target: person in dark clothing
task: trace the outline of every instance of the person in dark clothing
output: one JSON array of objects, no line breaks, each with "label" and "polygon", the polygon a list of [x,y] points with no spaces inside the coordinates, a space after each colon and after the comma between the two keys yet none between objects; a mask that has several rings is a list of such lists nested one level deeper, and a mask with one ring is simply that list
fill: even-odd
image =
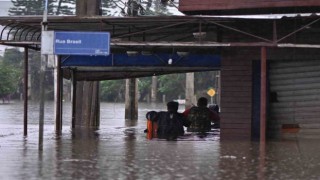
[{"label": "person in dark clothing", "polygon": [[[214,112],[219,116],[221,115],[219,115],[220,113],[220,109],[218,104],[211,104],[210,106],[209,104],[209,109]],[[216,129],[220,128],[220,121],[214,121],[214,125],[212,125],[212,128]]]},{"label": "person in dark clothing", "polygon": [[153,116],[153,120],[157,122],[157,137],[161,139],[173,140],[180,136],[184,135],[184,130],[183,126],[187,127],[190,125],[184,116],[180,113],[178,113],[178,108],[179,104],[177,102],[171,101],[167,103],[167,110],[166,112],[162,111],[157,113],[155,117],[154,112],[155,111],[151,111],[147,113],[147,117],[152,115]]},{"label": "person in dark clothing", "polygon": [[215,112],[210,110],[207,106],[208,102],[207,98],[203,97],[200,97],[197,102],[197,106],[191,107],[191,108],[184,111],[183,114],[191,124],[189,128],[186,130],[189,132],[194,132],[205,133],[210,131],[211,129],[211,122],[218,124],[220,123],[220,119],[219,114]]}]

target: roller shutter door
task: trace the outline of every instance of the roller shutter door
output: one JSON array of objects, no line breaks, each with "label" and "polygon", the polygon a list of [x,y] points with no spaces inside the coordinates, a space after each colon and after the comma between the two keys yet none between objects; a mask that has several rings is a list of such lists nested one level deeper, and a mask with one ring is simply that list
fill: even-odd
[{"label": "roller shutter door", "polygon": [[302,60],[300,61],[270,61],[269,74],[269,85],[270,91],[269,95],[270,103],[270,108],[268,114],[268,119],[273,125],[277,124],[280,128],[282,124],[298,124],[302,128],[320,128],[320,60]]}]

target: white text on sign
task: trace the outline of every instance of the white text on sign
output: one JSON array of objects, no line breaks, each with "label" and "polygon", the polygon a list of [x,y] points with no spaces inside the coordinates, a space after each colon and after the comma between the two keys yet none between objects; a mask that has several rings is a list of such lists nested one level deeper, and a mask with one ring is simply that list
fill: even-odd
[{"label": "white text on sign", "polygon": [[73,40],[69,39],[65,40],[57,39],[56,38],[55,43],[60,44],[82,44],[82,41],[80,40]]}]

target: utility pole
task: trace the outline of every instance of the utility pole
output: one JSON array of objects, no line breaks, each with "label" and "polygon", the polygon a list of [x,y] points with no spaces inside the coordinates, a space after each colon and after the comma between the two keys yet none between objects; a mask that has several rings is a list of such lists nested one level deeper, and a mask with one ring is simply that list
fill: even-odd
[{"label": "utility pole", "polygon": [[[40,77],[40,98],[39,117],[39,142],[38,147],[41,152],[43,149],[43,140],[44,122],[44,104],[45,92],[44,82],[45,78],[46,64],[48,56],[44,54],[41,54],[41,58]],[[48,0],[45,1],[43,16],[42,27],[42,34],[44,34],[43,32],[47,30],[47,23],[48,25],[47,18],[47,14]]]},{"label": "utility pole", "polygon": [[128,120],[137,120],[138,116],[138,100],[137,96],[138,88],[137,80],[136,78],[132,78],[130,79],[126,79],[126,83],[125,102],[125,119]]}]

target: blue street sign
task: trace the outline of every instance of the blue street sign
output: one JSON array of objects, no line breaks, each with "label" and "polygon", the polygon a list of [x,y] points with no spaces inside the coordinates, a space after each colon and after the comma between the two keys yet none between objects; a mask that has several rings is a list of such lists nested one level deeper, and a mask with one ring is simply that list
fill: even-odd
[{"label": "blue street sign", "polygon": [[55,31],[54,44],[54,54],[59,55],[100,55],[105,56],[109,55],[110,51],[110,36],[109,32],[79,32],[61,31],[57,31],[56,33]]}]

